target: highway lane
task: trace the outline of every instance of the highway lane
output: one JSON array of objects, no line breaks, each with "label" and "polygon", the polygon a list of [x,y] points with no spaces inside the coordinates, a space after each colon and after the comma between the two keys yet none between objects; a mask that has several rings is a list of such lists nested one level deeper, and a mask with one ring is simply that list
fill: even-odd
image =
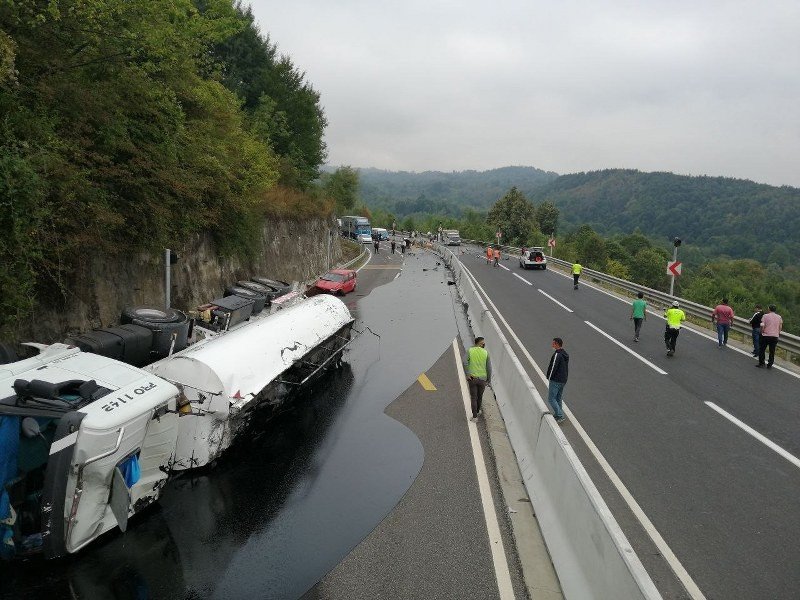
[{"label": "highway lane", "polygon": [[[551,271],[521,271],[515,258],[501,263],[510,270],[491,267],[473,255],[463,259],[539,366],[546,367],[552,337],[561,336],[571,357],[570,380],[565,390],[565,401],[705,595],[710,598],[795,598],[800,587],[800,522],[795,505],[800,489],[800,469],[704,404],[712,401],[795,455],[800,447],[798,436],[800,381],[787,373],[754,369],[752,358],[685,330],[680,335],[676,357],[665,357],[662,320],[650,314],[639,343],[633,343],[629,305],[585,285],[574,292],[570,279]],[[631,524],[630,516],[617,516],[647,567],[653,567],[666,597],[681,597],[674,583],[664,582],[662,559],[651,559],[652,547]],[[641,361],[586,324],[587,320],[667,374]],[[564,431],[577,450],[582,444],[568,422]],[[546,395],[544,383],[531,371],[536,386]],[[606,498],[612,506],[620,506],[619,500]],[[597,482],[606,495],[609,485]],[[589,455],[585,450],[580,454],[585,463]],[[586,465],[595,478],[598,470]]]}]

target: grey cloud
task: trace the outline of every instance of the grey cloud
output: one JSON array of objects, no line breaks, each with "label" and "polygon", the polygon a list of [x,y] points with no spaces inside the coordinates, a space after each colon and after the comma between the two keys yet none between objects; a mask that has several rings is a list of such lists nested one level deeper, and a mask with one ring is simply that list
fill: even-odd
[{"label": "grey cloud", "polygon": [[800,186],[796,157],[800,155],[800,71],[800,3],[776,0],[748,4],[730,1],[688,2],[571,1],[562,3],[501,0],[495,3],[468,1],[352,2],[299,1],[287,4],[261,0],[252,5],[262,29],[302,69],[321,96],[329,122],[326,137],[331,163],[405,170],[490,168],[521,163],[560,172],[618,167],[740,177],[768,183]]}]

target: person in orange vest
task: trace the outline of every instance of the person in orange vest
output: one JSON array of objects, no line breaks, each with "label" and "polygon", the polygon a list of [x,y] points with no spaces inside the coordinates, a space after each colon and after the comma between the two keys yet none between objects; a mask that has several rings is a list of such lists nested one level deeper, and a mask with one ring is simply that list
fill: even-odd
[{"label": "person in orange vest", "polygon": [[497,267],[499,263],[500,257],[500,251],[499,247],[496,247],[493,252],[494,264],[495,267]]},{"label": "person in orange vest", "polygon": [[486,254],[486,258],[487,264],[490,264],[492,260],[493,256],[492,246],[490,244],[487,248]]}]

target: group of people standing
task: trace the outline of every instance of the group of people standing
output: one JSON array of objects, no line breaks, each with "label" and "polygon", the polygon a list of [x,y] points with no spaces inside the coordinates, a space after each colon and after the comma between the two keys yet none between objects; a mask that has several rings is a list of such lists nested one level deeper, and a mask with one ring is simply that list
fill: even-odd
[{"label": "group of people standing", "polygon": [[[477,337],[474,344],[467,352],[464,362],[464,367],[470,394],[472,415],[471,420],[475,422],[482,413],[482,399],[486,387],[491,385],[492,370],[490,357],[485,347],[485,341],[483,337]],[[554,337],[551,344],[554,351],[550,359],[547,370],[548,388],[548,402],[558,423],[564,422],[565,418],[562,406],[562,394],[568,378],[568,371],[569,355],[563,347],[563,339]]]},{"label": "group of people standing", "polygon": [[[769,305],[767,314],[763,311],[761,305],[757,304],[753,315],[749,320],[752,330],[753,356],[758,358],[757,368],[771,368],[774,362],[774,357],[783,322],[782,318],[777,312],[776,305]],[[726,297],[722,298],[721,303],[714,308],[711,314],[711,320],[716,329],[719,348],[727,347],[730,328],[733,326],[735,314]],[[685,312],[681,309],[679,301],[675,301],[665,311],[666,326],[664,338],[668,356],[674,356],[676,344],[682,323],[686,318]],[[639,292],[632,304],[630,319],[634,321],[634,342],[638,342],[642,325],[647,315],[647,306],[643,293]]]},{"label": "group of people standing", "polygon": [[[775,352],[780,334],[782,330],[783,321],[781,316],[776,312],[778,308],[774,305],[769,305],[767,314],[763,312],[761,305],[755,305],[755,312],[749,321],[752,328],[753,350],[753,356],[758,356],[758,362],[756,367],[769,369],[773,366]],[[769,355],[768,362],[765,362],[767,350],[769,351]]]},{"label": "group of people standing", "polygon": [[492,264],[496,267],[498,267],[501,256],[500,246],[487,246],[486,256],[487,264]]}]

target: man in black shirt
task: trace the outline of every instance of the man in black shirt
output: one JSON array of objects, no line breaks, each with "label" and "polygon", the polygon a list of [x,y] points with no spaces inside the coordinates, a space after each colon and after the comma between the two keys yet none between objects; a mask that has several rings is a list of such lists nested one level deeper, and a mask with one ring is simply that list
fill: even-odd
[{"label": "man in black shirt", "polygon": [[550,405],[557,422],[561,424],[565,419],[562,409],[562,398],[563,390],[568,378],[568,371],[569,355],[563,348],[563,340],[560,338],[553,338],[552,345],[554,352],[551,358],[547,369],[548,387],[548,401]]},{"label": "man in black shirt", "polygon": [[755,312],[749,321],[752,328],[753,356],[759,356],[761,321],[764,313],[760,304],[755,304]]}]

